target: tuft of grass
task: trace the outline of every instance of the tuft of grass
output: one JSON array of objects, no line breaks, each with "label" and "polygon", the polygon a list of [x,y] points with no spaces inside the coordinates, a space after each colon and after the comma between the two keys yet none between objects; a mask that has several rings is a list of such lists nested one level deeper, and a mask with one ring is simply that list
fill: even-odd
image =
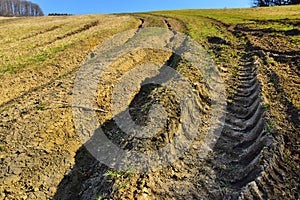
[{"label": "tuft of grass", "polygon": [[113,170],[108,170],[104,175],[105,177],[109,177],[113,179],[117,179],[122,177],[123,178],[130,178],[132,176],[133,172],[130,170],[123,171]]},{"label": "tuft of grass", "polygon": [[292,101],[291,101],[293,105],[297,107],[299,110],[300,108],[300,102],[296,99],[292,99]]},{"label": "tuft of grass", "polygon": [[5,145],[1,144],[0,145],[0,152],[6,151],[5,150]]},{"label": "tuft of grass", "polygon": [[269,86],[274,87],[274,83],[273,82],[269,82],[268,85]]},{"label": "tuft of grass", "polygon": [[115,170],[109,170],[103,175],[106,177],[108,177],[112,180],[108,180],[108,182],[114,182],[113,191],[114,192],[116,192],[120,190],[121,189],[126,188],[128,184],[128,179],[129,181],[133,174],[132,170],[121,171]]},{"label": "tuft of grass", "polygon": [[36,109],[41,111],[46,110],[46,107],[43,105],[38,105],[35,107]]},{"label": "tuft of grass", "polygon": [[[237,167],[233,165],[234,166],[228,166],[226,169],[226,171],[230,171],[228,172],[235,170]],[[230,187],[230,183],[228,182],[227,186],[229,184]]]},{"label": "tuft of grass", "polygon": [[266,61],[265,59],[265,64],[268,65],[268,64],[274,66],[276,66],[277,62],[271,57],[267,57]]},{"label": "tuft of grass", "polygon": [[231,71],[231,74],[234,76],[232,77],[237,77],[238,76],[237,71]]},{"label": "tuft of grass", "polygon": [[2,76],[3,76],[4,73],[8,73],[15,74],[16,72],[15,70],[15,66],[14,66],[8,65],[10,66],[2,67],[4,68],[0,71],[3,73]]},{"label": "tuft of grass", "polygon": [[117,178],[121,177],[123,174],[123,172],[122,171],[118,171],[108,170],[104,175],[105,177],[109,177],[114,179]]},{"label": "tuft of grass", "polygon": [[230,182],[228,181],[225,182],[225,187],[228,188],[231,186]]},{"label": "tuft of grass", "polygon": [[266,110],[270,109],[271,105],[272,104],[266,103],[261,107]]},{"label": "tuft of grass", "polygon": [[274,121],[270,121],[265,124],[265,128],[266,134],[270,134],[274,131],[275,127],[275,125]]},{"label": "tuft of grass", "polygon": [[228,180],[224,182],[221,183],[223,184],[221,184],[223,189],[229,189],[231,185],[229,181]]},{"label": "tuft of grass", "polygon": [[62,45],[64,46],[55,47],[50,50],[53,54],[55,54],[59,52],[63,51],[68,48],[72,46],[70,45]]},{"label": "tuft of grass", "polygon": [[35,61],[39,62],[43,62],[43,61],[47,60],[48,57],[45,55],[40,55],[36,57],[35,60]]}]

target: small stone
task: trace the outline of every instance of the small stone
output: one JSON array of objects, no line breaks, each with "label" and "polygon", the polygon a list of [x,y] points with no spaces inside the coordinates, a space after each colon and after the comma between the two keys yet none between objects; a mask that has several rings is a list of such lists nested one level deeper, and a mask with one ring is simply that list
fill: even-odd
[{"label": "small stone", "polygon": [[13,170],[12,168],[12,173],[16,175],[20,175],[22,173],[22,169],[20,168],[14,168]]},{"label": "small stone", "polygon": [[52,194],[54,194],[56,192],[56,188],[55,187],[51,187],[47,190]]},{"label": "small stone", "polygon": [[144,192],[142,193],[149,194],[149,192],[147,188],[143,188],[142,190]]},{"label": "small stone", "polygon": [[7,183],[8,184],[12,184],[18,182],[20,179],[21,178],[17,175],[12,175],[8,177],[5,179],[6,184]]}]

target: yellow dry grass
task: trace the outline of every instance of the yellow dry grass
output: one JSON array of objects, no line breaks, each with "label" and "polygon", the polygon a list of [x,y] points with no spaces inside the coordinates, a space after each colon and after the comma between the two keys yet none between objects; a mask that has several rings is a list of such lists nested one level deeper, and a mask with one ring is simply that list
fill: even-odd
[{"label": "yellow dry grass", "polygon": [[35,88],[69,72],[71,70],[80,65],[91,51],[105,39],[119,32],[138,27],[139,21],[132,17],[126,16],[104,15],[87,15],[85,16],[45,17],[31,18],[0,18],[0,77],[1,81],[0,90],[0,104],[6,102],[23,93],[33,88]]}]

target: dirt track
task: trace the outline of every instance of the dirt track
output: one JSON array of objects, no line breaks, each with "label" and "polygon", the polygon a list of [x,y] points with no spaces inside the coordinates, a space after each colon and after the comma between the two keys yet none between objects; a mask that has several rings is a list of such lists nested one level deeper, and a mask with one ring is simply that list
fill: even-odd
[{"label": "dirt track", "polygon": [[[206,159],[200,159],[196,153],[201,143],[201,137],[196,139],[191,149],[185,153],[183,158],[169,166],[159,170],[141,174],[120,174],[120,177],[106,176],[107,168],[91,158],[87,165],[79,158],[76,166],[68,178],[64,180],[62,188],[58,194],[58,198],[70,195],[74,198],[80,197],[67,192],[78,183],[73,179],[79,180],[83,194],[80,198],[89,199],[91,194],[97,193],[104,198],[129,199],[179,199],[183,197],[187,199],[212,199],[231,198],[235,199],[239,197],[243,199],[272,199],[278,196],[289,199],[293,194],[288,192],[285,194],[281,192],[286,185],[279,184],[285,182],[282,173],[286,170],[278,160],[277,156],[283,149],[278,146],[278,142],[273,136],[274,130],[268,127],[270,114],[267,114],[261,94],[262,87],[257,75],[261,73],[259,68],[261,52],[246,46],[241,46],[244,52],[239,63],[239,68],[235,80],[229,80],[228,84],[235,92],[229,97],[225,125],[221,135],[211,155]],[[148,105],[159,96],[161,97],[168,95],[167,91],[150,88],[145,88],[140,90],[143,95],[136,95],[138,104],[132,103],[132,108],[139,108],[142,114],[132,112],[133,116],[138,115],[134,118],[144,124],[143,117]],[[103,105],[110,100],[104,97],[109,97],[111,93],[99,90],[100,97],[98,103],[105,111],[110,109]],[[110,133],[118,133],[116,124],[112,120],[105,122],[103,128]],[[78,177],[78,165],[91,173],[89,177]],[[203,121],[209,117],[209,100],[203,113]],[[176,105],[168,100],[163,102],[168,105],[169,109],[176,109]],[[171,141],[162,139],[167,137],[155,139],[155,145]],[[163,18],[162,22],[172,31],[172,23]],[[110,138],[116,142],[121,141],[118,137],[125,137],[120,135],[111,135]],[[113,85],[114,81],[110,78],[108,83],[104,78],[105,85]],[[126,143],[123,148],[130,148],[135,145]],[[208,124],[201,124],[202,131],[206,130]],[[205,90],[200,90],[200,96],[206,96]],[[143,54],[143,61],[148,60],[148,54]],[[178,121],[174,118],[169,121],[176,125]],[[128,60],[138,60],[136,54]],[[89,167],[90,163],[94,163],[93,171]],[[110,72],[109,77],[119,77]],[[89,154],[83,150],[78,155]],[[99,115],[100,119],[105,116]],[[177,115],[175,111],[172,116]],[[199,132],[199,136],[204,133]],[[126,136],[125,141],[129,141]]]}]

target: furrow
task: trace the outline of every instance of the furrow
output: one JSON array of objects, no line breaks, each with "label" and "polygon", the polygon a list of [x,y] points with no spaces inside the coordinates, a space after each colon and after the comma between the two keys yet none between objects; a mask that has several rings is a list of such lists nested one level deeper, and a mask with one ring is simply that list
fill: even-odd
[{"label": "furrow", "polygon": [[237,106],[238,105],[229,104],[227,108],[228,112],[228,119],[233,118],[245,119],[246,120],[251,118],[255,113],[257,109],[262,106],[261,105],[262,100],[260,99],[256,99],[254,103],[249,107]]},{"label": "furrow", "polygon": [[[225,125],[220,138],[216,146],[216,154],[215,158],[220,165],[224,165],[228,168],[233,168],[229,171],[219,170],[219,181],[224,182],[229,182],[231,191],[225,198],[237,198],[238,196],[242,199],[263,199],[267,193],[261,183],[258,184],[254,181],[260,177],[264,170],[264,166],[261,161],[265,151],[272,143],[273,140],[271,136],[266,135],[265,127],[264,110],[261,105],[263,100],[260,97],[261,87],[257,77],[255,59],[252,58],[248,59],[244,58],[241,63],[237,79],[240,83],[237,87],[235,95],[232,98],[232,102],[229,103],[227,107],[227,115],[225,121]],[[248,186],[252,184],[252,188]]]},{"label": "furrow", "polygon": [[227,118],[225,127],[229,127],[231,130],[235,131],[244,132],[248,132],[255,128],[258,123],[258,122],[262,120],[263,116],[263,110],[261,109],[256,109],[256,110],[251,118],[247,119],[248,120],[242,119],[237,119],[239,118],[232,119],[228,119]]}]

